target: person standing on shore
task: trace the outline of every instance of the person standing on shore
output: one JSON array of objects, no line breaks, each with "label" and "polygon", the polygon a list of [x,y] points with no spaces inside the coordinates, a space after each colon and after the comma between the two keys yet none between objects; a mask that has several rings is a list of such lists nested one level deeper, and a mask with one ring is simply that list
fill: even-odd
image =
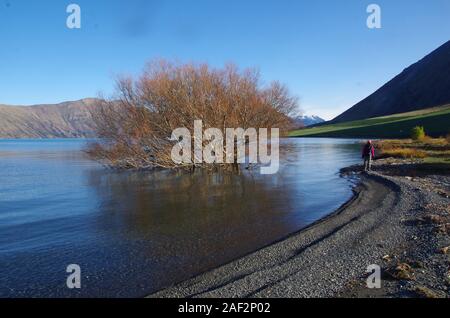
[{"label": "person standing on shore", "polygon": [[362,157],[364,160],[364,171],[370,171],[371,169],[372,160],[375,154],[374,149],[374,147],[371,140],[368,140],[366,144],[364,145],[362,153]]}]

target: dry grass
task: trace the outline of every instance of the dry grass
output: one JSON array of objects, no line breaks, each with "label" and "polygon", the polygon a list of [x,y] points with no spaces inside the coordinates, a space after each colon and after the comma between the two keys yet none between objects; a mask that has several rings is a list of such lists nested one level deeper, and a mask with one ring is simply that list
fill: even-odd
[{"label": "dry grass", "polygon": [[417,294],[419,296],[423,298],[439,298],[446,297],[431,289],[424,286],[418,285],[420,286],[416,286],[414,290]]},{"label": "dry grass", "polygon": [[399,280],[414,280],[415,276],[413,268],[409,264],[405,263],[399,263],[395,265],[390,267],[385,270],[385,273],[392,278]]},{"label": "dry grass", "polygon": [[413,149],[405,148],[393,148],[388,150],[384,149],[383,149],[380,155],[380,157],[384,158],[388,157],[397,158],[407,159],[418,158],[422,159],[427,157],[427,153],[425,151]]},{"label": "dry grass", "polygon": [[427,136],[421,141],[415,141],[411,139],[392,139],[375,142],[378,147],[386,149],[394,147],[413,147],[436,146],[440,146],[445,147],[450,145],[450,137],[444,138],[434,138]]},{"label": "dry grass", "polygon": [[442,158],[450,158],[450,145],[449,138],[433,138],[426,136],[422,141],[416,141],[411,139],[395,140],[385,140],[376,142],[375,146],[378,152],[378,157],[381,158],[389,158],[387,157],[406,159]]}]

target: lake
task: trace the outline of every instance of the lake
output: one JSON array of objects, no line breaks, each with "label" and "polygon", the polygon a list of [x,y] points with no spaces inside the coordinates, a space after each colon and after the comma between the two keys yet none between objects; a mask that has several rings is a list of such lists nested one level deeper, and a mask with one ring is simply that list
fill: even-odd
[{"label": "lake", "polygon": [[[282,140],[280,147],[280,171],[275,175],[259,175],[259,169],[244,171],[240,175],[198,172],[193,174],[162,171],[156,172],[120,172],[107,169],[85,157],[84,150],[87,140],[0,140],[0,297],[140,297],[238,258],[280,239],[305,227],[332,212],[352,197],[352,181],[339,176],[339,168],[360,162],[360,146],[358,140],[302,138]],[[81,269],[81,289],[69,289],[66,285],[68,264],[78,264]]]}]

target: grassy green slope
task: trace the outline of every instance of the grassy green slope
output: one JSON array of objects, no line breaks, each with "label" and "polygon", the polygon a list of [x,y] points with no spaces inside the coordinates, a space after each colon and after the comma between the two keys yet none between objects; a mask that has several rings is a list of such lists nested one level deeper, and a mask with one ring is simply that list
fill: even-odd
[{"label": "grassy green slope", "polygon": [[427,134],[435,137],[447,135],[450,131],[450,105],[406,113],[374,118],[342,123],[326,125],[293,131],[290,134],[291,137],[318,137],[369,138],[402,138],[409,137],[411,129],[416,126],[424,126]]}]

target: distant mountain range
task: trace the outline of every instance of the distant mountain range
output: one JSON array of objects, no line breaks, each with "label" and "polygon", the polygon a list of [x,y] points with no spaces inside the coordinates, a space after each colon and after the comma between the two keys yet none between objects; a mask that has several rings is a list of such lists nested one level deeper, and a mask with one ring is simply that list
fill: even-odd
[{"label": "distant mountain range", "polygon": [[[83,100],[65,102],[58,104],[51,104],[28,106],[16,106],[0,105],[0,138],[84,138],[90,138],[95,137],[94,128],[95,126],[91,116],[91,111],[98,100],[92,98],[82,99]],[[319,123],[325,120],[317,116],[299,116],[293,119],[297,127],[304,127]]]},{"label": "distant mountain range", "polygon": [[298,116],[294,118],[295,126],[296,124],[297,128],[304,127],[306,127],[320,123],[326,122],[325,121],[325,120],[316,115],[308,116],[304,115],[302,116]]},{"label": "distant mountain range", "polygon": [[69,138],[94,137],[94,125],[90,111],[94,106],[96,99],[84,99],[79,101],[67,102],[55,105],[16,106],[0,105],[0,138]]},{"label": "distant mountain range", "polygon": [[[439,106],[450,103],[450,40],[443,45],[416,63],[407,68],[401,73],[372,94],[331,121],[326,123],[338,123],[402,113]],[[96,99],[87,99],[54,105],[15,106],[0,105],[0,138],[67,138],[94,137],[94,123],[91,117],[91,110],[95,105]],[[323,125],[324,120],[317,116],[299,116],[293,119],[299,128],[314,125]]]},{"label": "distant mountain range", "polygon": [[408,112],[423,109],[444,105],[450,103],[450,40],[443,45],[416,63],[407,68],[401,73],[383,86],[374,93],[352,107],[331,121],[330,123],[335,123],[344,122]]}]

